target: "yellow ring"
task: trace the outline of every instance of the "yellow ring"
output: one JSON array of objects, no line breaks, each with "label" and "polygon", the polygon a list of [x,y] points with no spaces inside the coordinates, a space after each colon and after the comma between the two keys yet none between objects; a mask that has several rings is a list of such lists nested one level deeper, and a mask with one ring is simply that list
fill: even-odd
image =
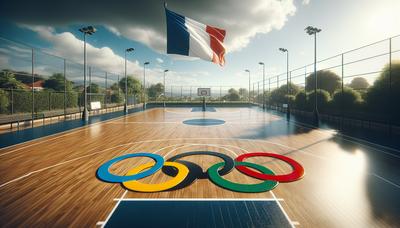
[{"label": "yellow ring", "polygon": [[[174,162],[166,162],[165,161],[164,166],[169,166],[174,167],[178,169],[178,173],[176,176],[169,180],[163,183],[155,184],[148,184],[142,183],[136,180],[129,181],[123,182],[123,184],[127,189],[140,192],[157,192],[167,190],[176,186],[184,180],[187,176],[189,172],[189,169],[184,165],[180,163]],[[138,173],[144,170],[152,167],[156,163],[147,163],[130,170],[126,175],[133,175]]]}]

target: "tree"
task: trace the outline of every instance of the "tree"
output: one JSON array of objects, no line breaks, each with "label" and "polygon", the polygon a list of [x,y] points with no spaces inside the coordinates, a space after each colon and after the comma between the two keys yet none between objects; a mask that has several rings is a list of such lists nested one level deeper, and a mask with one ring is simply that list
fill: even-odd
[{"label": "tree", "polygon": [[232,88],[228,90],[228,94],[223,97],[223,99],[230,101],[238,101],[240,100],[240,96],[238,92],[238,91],[233,88]]},{"label": "tree", "polygon": [[100,93],[100,86],[98,84],[92,83],[88,86],[87,87],[87,93]]},{"label": "tree", "polygon": [[1,114],[6,113],[8,112],[9,100],[7,92],[3,91],[5,90],[0,89],[0,112]]},{"label": "tree", "polygon": [[[327,91],[331,94],[333,94],[337,89],[341,88],[341,79],[338,75],[331,71],[327,70],[322,70],[317,72],[317,88],[320,89]],[[306,91],[310,91],[308,92],[314,91],[315,83],[315,78],[314,73],[311,73],[306,79]]]},{"label": "tree", "polygon": [[14,74],[10,71],[2,71],[0,74],[0,86],[1,88],[12,89],[23,89],[25,88],[23,83],[17,80],[16,79]]},{"label": "tree", "polygon": [[390,68],[388,63],[383,69],[379,77],[375,80],[374,84],[368,90],[366,96],[366,103],[368,108],[375,113],[382,114],[385,116],[389,115],[390,113],[395,116],[400,114],[400,106],[396,104],[400,99],[400,61],[393,61],[391,67],[391,90],[389,84]]},{"label": "tree", "polygon": [[342,93],[342,89],[336,91],[333,95],[331,103],[333,108],[336,110],[348,111],[357,109],[362,101],[360,93],[359,93],[351,88],[345,87]]},{"label": "tree", "polygon": [[348,86],[353,89],[358,90],[366,89],[370,86],[368,82],[365,78],[361,77],[355,77],[357,78],[353,78],[351,82]]},{"label": "tree", "polygon": [[248,98],[248,94],[249,94],[247,89],[243,88],[240,88],[238,92],[238,93],[242,99]]},{"label": "tree", "polygon": [[154,85],[151,85],[147,90],[148,96],[152,98],[156,98],[160,96],[162,94],[163,94],[164,89],[164,85],[162,83],[158,83]]},{"label": "tree", "polygon": [[65,86],[66,91],[72,91],[73,85],[73,83],[72,82],[67,80],[65,85],[65,80],[64,75],[60,73],[55,73],[57,74],[54,74],[48,79],[44,81],[43,87],[49,89],[57,91],[64,91],[64,84]]},{"label": "tree", "polygon": [[[128,94],[137,94],[141,93],[142,89],[142,86],[139,80],[131,76],[128,76],[127,79]],[[121,78],[119,82],[119,86],[123,92],[124,94],[125,92],[125,77],[123,78]]]},{"label": "tree", "polygon": [[[271,95],[270,102],[273,104],[280,104],[287,103],[287,85],[283,85],[278,88],[271,91]],[[289,83],[289,92],[292,94],[297,94],[299,90],[299,87],[292,83]]]}]

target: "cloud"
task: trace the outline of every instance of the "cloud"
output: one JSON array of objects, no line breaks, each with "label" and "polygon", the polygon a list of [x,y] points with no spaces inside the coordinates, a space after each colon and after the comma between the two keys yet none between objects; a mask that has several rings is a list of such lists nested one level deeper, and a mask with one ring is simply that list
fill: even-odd
[{"label": "cloud", "polygon": [[310,0],[303,0],[302,3],[302,5],[308,5],[310,2]]},{"label": "cloud", "polygon": [[159,63],[163,63],[164,61],[164,60],[160,58],[156,58],[156,61]]},{"label": "cloud", "polygon": [[[50,26],[41,26],[19,25],[35,32],[42,38],[51,44],[51,48],[42,51],[55,56],[48,56],[45,54],[38,55],[35,66],[35,72],[40,74],[49,76],[54,73],[61,72],[63,68],[61,66],[62,60],[56,56],[67,59],[67,61],[79,64],[73,67],[67,63],[67,75],[69,79],[78,82],[83,80],[82,74],[83,68],[83,41],[79,39],[70,32],[56,33],[54,28]],[[87,64],[92,67],[92,81],[98,83],[104,83],[105,72],[108,72],[108,80],[116,82],[118,75],[122,78],[124,74],[124,57],[117,55],[110,47],[94,47],[88,40],[87,45]],[[174,76],[174,81],[177,80],[183,84],[196,84],[198,73],[180,72],[169,71],[167,75]],[[152,68],[146,68],[146,79],[147,83],[153,84],[158,82],[162,82],[163,69],[156,66]],[[143,67],[136,61],[128,61],[127,62],[128,75],[133,75],[141,81],[143,78]],[[9,52],[4,51],[8,49],[1,48],[0,53],[4,53],[3,57],[9,56]],[[156,62],[164,61],[160,58],[156,58]],[[12,45],[7,48],[16,49]],[[1,59],[3,62],[7,59]]]},{"label": "cloud", "polygon": [[[81,1],[73,0],[58,2],[47,0],[29,1],[15,0],[0,3],[0,14],[1,16],[20,23],[33,25],[58,26],[77,24],[90,24],[103,25],[114,34],[141,42],[161,53],[165,53],[166,45],[166,31],[165,14],[162,1],[158,0],[136,1],[126,1],[119,3],[101,0],[95,1]],[[258,34],[265,34],[274,29],[281,29],[290,16],[294,14],[296,9],[292,0],[251,0],[247,1],[239,0],[199,0],[191,1],[169,0],[167,5],[171,10],[206,24],[222,28],[227,30],[226,43],[228,51],[236,51],[247,46],[251,38]],[[21,12],[21,6],[29,10]]]}]

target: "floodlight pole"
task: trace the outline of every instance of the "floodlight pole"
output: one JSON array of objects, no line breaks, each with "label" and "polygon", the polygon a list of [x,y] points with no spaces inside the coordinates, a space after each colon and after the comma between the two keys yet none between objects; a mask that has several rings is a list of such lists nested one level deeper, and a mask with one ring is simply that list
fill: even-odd
[{"label": "floodlight pole", "polygon": [[263,62],[259,62],[259,64],[263,66],[263,80],[262,95],[262,100],[263,104],[262,106],[264,110],[265,108],[265,64]]},{"label": "floodlight pole", "polygon": [[88,117],[87,100],[87,96],[86,79],[86,34],[84,31],[84,106],[83,115],[82,117],[84,121],[88,121],[89,117]]},{"label": "floodlight pole", "polygon": [[82,118],[84,121],[88,121],[89,119],[89,117],[87,105],[87,97],[86,78],[86,67],[87,69],[86,62],[86,36],[87,34],[91,35],[96,32],[96,29],[92,26],[88,26],[80,29],[78,30],[84,34],[84,108]]},{"label": "floodlight pole", "polygon": [[143,70],[144,68],[144,80],[143,85],[144,83],[143,88],[144,86],[143,91],[144,96],[143,101],[143,108],[146,109],[146,65],[150,64],[150,62],[145,62],[144,65]]},{"label": "floodlight pole", "polygon": [[128,88],[127,83],[128,85],[127,72],[127,52],[131,52],[135,50],[132,48],[129,48],[125,49],[125,97],[124,112],[126,116],[128,113]]},{"label": "floodlight pole", "polygon": [[289,91],[289,85],[290,87],[289,82],[289,51],[287,49],[283,48],[279,48],[280,51],[285,52],[286,52],[286,57],[287,57],[286,61],[287,75],[287,110],[286,114],[287,114],[286,116],[289,121],[290,118],[290,106],[289,102],[290,104]]},{"label": "floodlight pole", "polygon": [[317,57],[317,34],[319,32],[321,32],[321,29],[315,27],[309,26],[305,28],[306,32],[310,35],[314,35],[314,78],[314,87],[315,103],[314,110],[315,122],[318,126],[319,122],[319,117],[317,101],[318,101],[317,94],[317,69],[316,71]]},{"label": "floodlight pole", "polygon": [[89,117],[88,116],[87,99],[87,94],[86,77],[86,34],[88,33],[84,32],[84,108],[82,118],[84,121],[88,121]]},{"label": "floodlight pole", "polygon": [[125,115],[129,114],[128,113],[128,107],[126,106],[128,106],[127,102],[128,104],[128,99],[127,84],[127,50],[125,50],[125,73],[124,71],[125,75],[125,96],[124,111]]},{"label": "floodlight pole", "polygon": [[250,70],[246,69],[245,72],[248,72],[249,77],[248,86],[248,96],[249,106],[251,102],[250,96],[251,86],[251,75]]},{"label": "floodlight pole", "polygon": [[317,72],[316,68],[317,60],[317,52],[316,50],[317,46],[316,31],[314,34],[314,74],[315,78],[314,83],[315,83],[314,88],[315,102],[315,106],[314,110],[315,114],[315,120],[317,124],[319,121],[318,102],[317,104],[318,99],[317,94],[317,86],[318,88],[317,81]]},{"label": "floodlight pole", "polygon": [[163,90],[164,96],[164,102],[163,106],[166,107],[166,101],[165,103],[166,97],[165,91],[166,89],[165,90],[166,83],[166,79],[165,81],[166,76],[166,72],[170,71],[167,69],[165,71],[164,69],[164,73],[163,77],[164,75],[163,80],[164,78],[163,83],[163,85],[164,89],[163,87],[164,92]]}]

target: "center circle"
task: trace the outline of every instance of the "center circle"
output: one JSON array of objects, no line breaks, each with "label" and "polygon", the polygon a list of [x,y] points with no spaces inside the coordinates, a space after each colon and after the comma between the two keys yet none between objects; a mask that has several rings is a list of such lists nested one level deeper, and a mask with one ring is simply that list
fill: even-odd
[{"label": "center circle", "polygon": [[225,123],[225,121],[224,120],[216,119],[210,119],[203,118],[199,119],[191,119],[183,121],[184,124],[190,125],[203,126],[220,125]]}]

